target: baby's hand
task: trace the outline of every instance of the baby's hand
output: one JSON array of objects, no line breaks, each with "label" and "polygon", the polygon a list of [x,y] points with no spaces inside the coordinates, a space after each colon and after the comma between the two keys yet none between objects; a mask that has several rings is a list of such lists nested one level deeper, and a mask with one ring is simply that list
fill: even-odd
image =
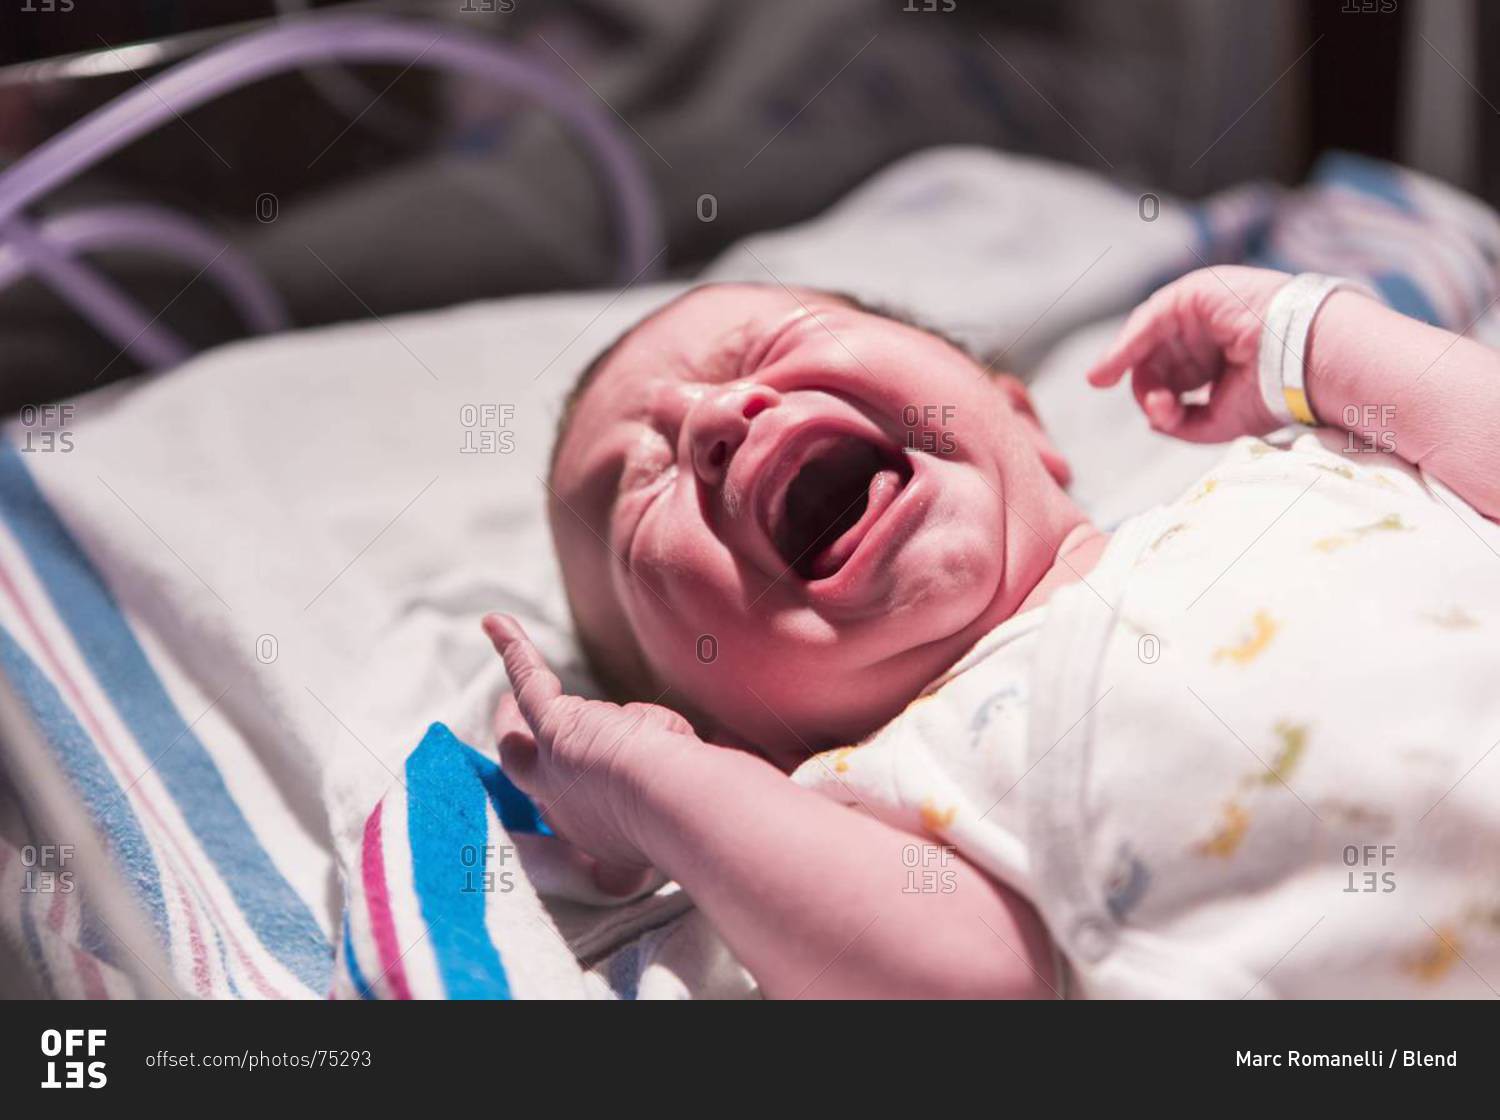
[{"label": "baby's hand", "polygon": [[[1219,266],[1197,270],[1160,289],[1134,310],[1110,351],[1087,373],[1089,382],[1099,388],[1115,385],[1129,370],[1135,398],[1154,429],[1194,442],[1223,442],[1245,435],[1264,435],[1283,426],[1263,403],[1258,380],[1258,357],[1264,316],[1276,291],[1291,278],[1282,272],[1239,266]],[[1211,385],[1206,402],[1185,404],[1180,394]]]},{"label": "baby's hand", "polygon": [[558,680],[515,620],[503,615],[487,615],[482,626],[505,663],[514,691],[503,699],[495,720],[501,765],[506,775],[533,799],[553,830],[595,859],[594,878],[600,889],[613,894],[630,894],[647,880],[651,872],[640,842],[639,792],[650,768],[670,764],[669,757],[680,749],[704,746],[683,716],[658,705],[632,703],[622,706],[564,694]]}]

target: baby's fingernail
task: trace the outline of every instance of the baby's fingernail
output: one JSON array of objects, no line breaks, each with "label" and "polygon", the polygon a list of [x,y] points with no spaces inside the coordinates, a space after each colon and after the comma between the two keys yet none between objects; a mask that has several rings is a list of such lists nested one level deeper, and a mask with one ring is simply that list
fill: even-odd
[{"label": "baby's fingernail", "polygon": [[495,643],[510,640],[517,636],[517,627],[514,620],[504,615],[492,613],[484,616],[482,620],[482,629]]}]

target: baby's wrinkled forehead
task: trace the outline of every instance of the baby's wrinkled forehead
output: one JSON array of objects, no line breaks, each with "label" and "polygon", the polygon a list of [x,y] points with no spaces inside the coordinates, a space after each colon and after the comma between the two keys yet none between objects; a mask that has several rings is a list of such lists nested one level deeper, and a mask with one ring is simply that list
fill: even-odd
[{"label": "baby's wrinkled forehead", "polygon": [[819,309],[851,306],[848,298],[820,291],[741,283],[722,283],[693,288],[640,320],[605,351],[585,371],[566,402],[554,450],[553,475],[578,453],[597,447],[611,424],[642,408],[652,385],[666,380],[684,382],[721,382],[741,376],[749,352],[769,328],[795,314],[816,314]]},{"label": "baby's wrinkled forehead", "polygon": [[596,376],[600,380],[628,377],[646,363],[653,374],[705,380],[727,379],[740,373],[746,351],[767,328],[795,314],[811,314],[822,308],[848,304],[843,298],[814,290],[798,291],[777,286],[726,283],[707,285],[691,290],[641,320],[617,342]]}]

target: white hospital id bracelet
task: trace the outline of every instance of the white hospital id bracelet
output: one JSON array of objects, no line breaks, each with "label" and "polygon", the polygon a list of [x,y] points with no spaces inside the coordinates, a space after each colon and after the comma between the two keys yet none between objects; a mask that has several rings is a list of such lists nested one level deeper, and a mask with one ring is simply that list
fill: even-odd
[{"label": "white hospital id bracelet", "polygon": [[1258,359],[1259,388],[1267,408],[1284,425],[1294,424],[1315,425],[1319,422],[1313,412],[1305,388],[1305,362],[1308,336],[1312,323],[1328,296],[1339,289],[1351,289],[1374,295],[1365,285],[1344,278],[1314,273],[1303,273],[1294,277],[1275,293],[1263,320]]}]

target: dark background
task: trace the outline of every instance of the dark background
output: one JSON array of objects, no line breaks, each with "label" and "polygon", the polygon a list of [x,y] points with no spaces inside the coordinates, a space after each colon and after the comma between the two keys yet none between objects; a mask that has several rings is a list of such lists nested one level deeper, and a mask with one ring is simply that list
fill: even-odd
[{"label": "dark background", "polygon": [[[664,275],[687,275],[740,235],[811,218],[886,163],[933,144],[976,144],[1076,163],[1133,187],[1194,197],[1255,177],[1297,183],[1320,152],[1339,147],[1402,162],[1497,204],[1500,192],[1500,4],[1468,0],[756,0],[458,0],[323,4],[310,0],[0,1],[0,168],[98,105],[225,38],[320,8],[445,22],[505,43],[587,84],[631,136],[652,181],[665,229]],[[220,98],[83,173],[29,213],[33,220],[99,201],[152,201],[194,217],[246,255],[283,296],[297,325],[389,314],[520,292],[595,286],[615,282],[611,228],[586,164],[552,121],[520,101],[422,68],[326,66],[287,74]],[[0,290],[0,409],[56,398],[138,371],[132,355],[96,333],[43,284],[27,279]],[[109,253],[90,261],[196,347],[236,337],[244,328],[212,284],[192,284],[192,270],[139,253]],[[275,198],[275,220],[257,220],[256,207],[267,194]],[[714,196],[714,220],[702,220],[702,196]]]}]

